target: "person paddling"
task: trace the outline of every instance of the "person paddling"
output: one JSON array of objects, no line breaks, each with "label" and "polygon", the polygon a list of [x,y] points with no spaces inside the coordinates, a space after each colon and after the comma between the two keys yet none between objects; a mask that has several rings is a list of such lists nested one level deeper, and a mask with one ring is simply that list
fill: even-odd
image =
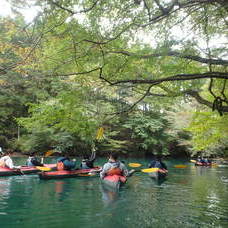
[{"label": "person paddling", "polygon": [[111,153],[109,157],[109,159],[107,163],[105,163],[103,167],[101,172],[100,173],[100,178],[102,179],[107,175],[117,175],[128,176],[128,169],[126,167],[122,162],[118,161],[118,155],[115,153]]},{"label": "person paddling", "polygon": [[32,153],[29,157],[26,162],[26,165],[31,167],[36,166],[43,166],[43,164],[39,161],[37,157],[35,157],[35,153]]},{"label": "person paddling", "polygon": [[19,166],[14,166],[13,162],[10,156],[11,156],[12,152],[9,148],[0,159],[0,167],[4,167],[12,169],[18,169],[21,167]]},{"label": "person paddling", "polygon": [[87,169],[94,168],[94,162],[96,158],[96,153],[93,151],[90,157],[86,154],[83,156],[83,159],[80,166],[81,169]]},{"label": "person paddling", "polygon": [[76,159],[70,160],[69,156],[66,155],[65,157],[61,157],[57,159],[57,170],[71,170],[75,169],[76,165]]},{"label": "person paddling", "polygon": [[165,163],[163,161],[162,163],[161,156],[157,156],[156,158],[155,156],[155,159],[151,161],[150,165],[149,163],[149,168],[156,168],[163,169],[167,170],[167,167]]}]

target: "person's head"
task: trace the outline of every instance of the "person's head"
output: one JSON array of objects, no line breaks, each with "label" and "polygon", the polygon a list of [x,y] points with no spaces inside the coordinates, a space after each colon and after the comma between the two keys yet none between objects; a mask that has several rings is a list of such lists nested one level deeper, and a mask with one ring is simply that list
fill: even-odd
[{"label": "person's head", "polygon": [[32,157],[36,156],[35,155],[34,151],[33,153],[32,151],[29,156]]},{"label": "person's head", "polygon": [[5,157],[6,155],[11,156],[13,152],[11,149],[7,149],[5,153],[4,152]]},{"label": "person's head", "polygon": [[116,161],[118,158],[118,154],[116,153],[111,153],[109,156],[109,158]]},{"label": "person's head", "polygon": [[157,161],[161,161],[162,157],[161,155],[157,155],[156,158]]}]

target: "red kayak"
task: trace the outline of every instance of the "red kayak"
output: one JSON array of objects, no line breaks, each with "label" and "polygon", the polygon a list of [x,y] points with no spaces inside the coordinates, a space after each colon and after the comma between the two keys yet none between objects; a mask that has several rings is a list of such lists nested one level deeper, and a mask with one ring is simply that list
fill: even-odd
[{"label": "red kayak", "polygon": [[[5,167],[0,167],[0,176],[6,176],[17,175],[32,174],[36,173],[40,171],[40,169],[35,166],[34,167],[26,166],[22,166],[18,169],[12,169]],[[44,167],[54,169],[56,169],[56,164],[44,164],[44,166],[40,167],[40,168]]]},{"label": "red kayak", "polygon": [[113,189],[119,190],[120,186],[126,183],[127,179],[127,177],[120,175],[116,175],[116,174],[114,175],[110,175],[106,176],[102,179],[102,183],[107,186],[112,188]]},{"label": "red kayak", "polygon": [[204,163],[200,162],[196,162],[195,165],[196,166],[212,166],[212,163],[202,162]]},{"label": "red kayak", "polygon": [[86,169],[70,170],[61,170],[57,171],[43,172],[39,173],[39,178],[42,179],[48,180],[49,179],[60,179],[64,178],[79,177],[87,177],[96,176],[96,174],[100,172],[101,167],[95,167],[90,169]]}]

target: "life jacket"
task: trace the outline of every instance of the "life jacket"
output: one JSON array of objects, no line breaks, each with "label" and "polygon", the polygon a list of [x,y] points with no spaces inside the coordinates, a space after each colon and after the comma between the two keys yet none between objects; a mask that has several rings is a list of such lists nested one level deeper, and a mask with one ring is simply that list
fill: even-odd
[{"label": "life jacket", "polygon": [[62,162],[57,162],[57,170],[59,171],[63,171],[64,169],[64,163]]},{"label": "life jacket", "polygon": [[120,168],[116,167],[115,168],[111,168],[106,174],[109,176],[116,175],[123,175],[122,172],[122,170]]}]

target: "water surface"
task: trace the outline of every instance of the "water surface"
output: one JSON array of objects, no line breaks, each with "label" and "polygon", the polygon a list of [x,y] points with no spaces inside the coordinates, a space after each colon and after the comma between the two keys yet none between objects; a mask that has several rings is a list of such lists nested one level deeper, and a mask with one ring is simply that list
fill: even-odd
[{"label": "water surface", "polygon": [[[228,168],[218,168],[196,167],[192,164],[181,161],[176,161],[166,161],[169,169],[169,176],[164,182],[158,183],[145,174],[140,172],[136,173],[130,178],[125,186],[117,193],[104,188],[97,177],[90,177],[74,178],[55,180],[39,180],[38,175],[32,175],[4,177],[0,177],[0,216],[1,228],[16,227],[27,228],[36,227],[45,228],[72,227],[95,228],[106,227],[110,228],[123,227],[162,227],[228,227]],[[141,162],[146,168],[147,160],[130,159],[125,163],[132,162]],[[184,169],[177,169],[173,167],[176,164],[186,164],[189,166]],[[24,158],[14,159],[17,164],[24,164]],[[105,160],[100,159],[96,164],[101,165]]]}]

